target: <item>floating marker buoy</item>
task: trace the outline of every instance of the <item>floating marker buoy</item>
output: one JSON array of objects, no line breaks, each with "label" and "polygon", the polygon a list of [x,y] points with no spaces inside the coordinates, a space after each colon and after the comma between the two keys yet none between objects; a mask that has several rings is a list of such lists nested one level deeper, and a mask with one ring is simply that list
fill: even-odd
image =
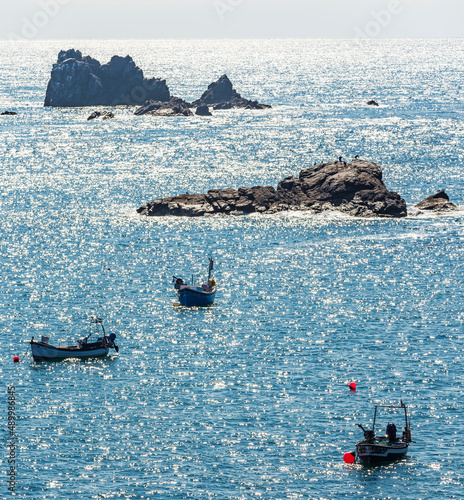
[{"label": "floating marker buoy", "polygon": [[345,453],[343,457],[344,462],[350,464],[354,463],[356,458],[354,453],[352,452],[347,452],[349,453]]},{"label": "floating marker buoy", "polygon": [[18,356],[14,356],[13,361],[14,363],[18,363],[20,362],[20,358]]},{"label": "floating marker buoy", "polygon": [[350,390],[355,391],[356,391],[356,383],[354,382],[352,382],[349,384]]}]

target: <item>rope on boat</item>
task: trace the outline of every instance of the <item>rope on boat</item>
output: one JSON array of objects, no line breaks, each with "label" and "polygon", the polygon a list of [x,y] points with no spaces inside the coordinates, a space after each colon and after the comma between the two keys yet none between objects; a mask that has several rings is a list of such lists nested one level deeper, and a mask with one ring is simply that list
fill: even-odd
[{"label": "rope on boat", "polygon": [[24,357],[27,353],[30,347],[30,343],[28,343],[28,345],[25,352],[24,352],[23,357],[24,359]]}]

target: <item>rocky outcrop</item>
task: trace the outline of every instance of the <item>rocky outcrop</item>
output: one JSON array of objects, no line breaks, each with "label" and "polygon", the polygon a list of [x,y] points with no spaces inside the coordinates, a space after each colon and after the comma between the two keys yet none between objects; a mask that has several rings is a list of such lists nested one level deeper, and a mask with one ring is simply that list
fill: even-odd
[{"label": "rocky outcrop", "polygon": [[0,114],[0,115],[5,116],[13,116],[17,115],[17,113],[12,111],[5,111],[1,113]]},{"label": "rocky outcrop", "polygon": [[290,210],[304,210],[316,213],[328,210],[337,210],[354,216],[367,217],[403,217],[407,215],[406,202],[396,193],[388,191],[382,180],[382,170],[378,164],[355,158],[351,163],[333,161],[328,163],[322,163],[314,167],[302,170],[298,177],[287,177],[281,181],[276,189],[270,186],[234,189],[214,189],[205,194],[187,194],[155,200],[139,208],[138,213],[148,216],[163,216],[167,215],[184,216],[198,216],[218,214],[230,214],[237,215],[253,213],[273,213]]},{"label": "rocky outcrop", "polygon": [[225,75],[224,75],[219,78],[219,80],[210,84],[199,100],[195,101],[193,104],[194,106],[207,105],[212,105],[214,110],[218,110],[236,108],[255,109],[257,110],[271,108],[269,105],[261,104],[257,101],[252,101],[241,97],[241,95],[235,91],[229,78]]},{"label": "rocky outcrop", "polygon": [[446,194],[444,190],[439,190],[436,194],[429,196],[416,205],[416,208],[427,211],[442,212],[446,212],[458,210],[458,207],[454,203],[450,202],[448,195]]},{"label": "rocky outcrop", "polygon": [[379,106],[379,104],[374,100],[369,100],[367,103],[368,106]]},{"label": "rocky outcrop", "polygon": [[108,111],[95,111],[87,118],[88,122],[89,120],[93,120],[99,118],[101,118],[103,120],[111,119],[115,117],[115,116],[112,112]]},{"label": "rocky outcrop", "polygon": [[83,56],[79,50],[70,49],[59,53],[57,62],[53,66],[45,97],[45,106],[60,107],[107,106],[128,105],[141,106],[135,114],[147,114],[163,116],[188,116],[193,114],[186,108],[197,107],[196,115],[210,117],[209,106],[219,109],[243,108],[248,109],[265,109],[271,106],[243,98],[233,88],[232,84],[226,75],[210,85],[200,99],[191,104],[171,96],[165,80],[155,78],[149,79],[145,78],[141,69],[137,67],[131,57],[113,56],[109,63],[102,65],[99,61],[88,56]]},{"label": "rocky outcrop", "polygon": [[123,57],[113,56],[109,63],[102,65],[96,60],[88,56],[83,57],[80,51],[73,49],[59,52],[57,63],[53,67],[47,89],[44,106],[65,107],[133,105],[140,105],[148,100],[165,101],[170,100],[170,93],[165,81],[155,78],[149,79],[145,78],[141,69],[137,67],[130,56]]},{"label": "rocky outcrop", "polygon": [[140,115],[169,116],[191,116],[192,114],[189,103],[179,98],[172,97],[169,101],[165,102],[152,100],[147,102],[141,107],[135,111],[134,115]]},{"label": "rocky outcrop", "polygon": [[199,116],[212,116],[212,114],[209,109],[209,106],[206,104],[202,104],[197,107],[195,114]]}]

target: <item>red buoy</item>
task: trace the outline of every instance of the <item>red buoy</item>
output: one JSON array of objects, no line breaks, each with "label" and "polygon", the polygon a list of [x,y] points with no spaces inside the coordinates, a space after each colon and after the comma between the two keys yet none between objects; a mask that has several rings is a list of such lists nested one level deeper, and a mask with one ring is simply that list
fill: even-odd
[{"label": "red buoy", "polygon": [[18,363],[20,362],[20,358],[18,356],[14,356],[13,361],[14,363]]},{"label": "red buoy", "polygon": [[352,464],[354,463],[356,458],[354,453],[350,452],[344,454],[343,459],[345,463]]},{"label": "red buoy", "polygon": [[351,382],[349,385],[350,389],[353,391],[357,390],[356,389],[356,384],[355,382]]}]

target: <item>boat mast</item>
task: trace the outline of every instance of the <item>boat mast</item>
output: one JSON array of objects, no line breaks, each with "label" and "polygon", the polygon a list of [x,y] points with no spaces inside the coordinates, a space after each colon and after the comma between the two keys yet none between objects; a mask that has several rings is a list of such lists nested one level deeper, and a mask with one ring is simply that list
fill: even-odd
[{"label": "boat mast", "polygon": [[[91,324],[94,323],[97,325],[100,324],[103,331],[103,336],[106,336],[106,333],[103,324],[103,320],[97,316],[92,316],[91,319]],[[96,326],[96,327],[98,331],[98,326]],[[90,332],[89,336],[89,338],[91,334]]]},{"label": "boat mast", "polygon": [[209,267],[208,278],[208,282],[210,281],[212,269],[213,269],[213,260],[210,256],[209,261]]},{"label": "boat mast", "polygon": [[407,442],[411,442],[410,433],[410,421],[408,424],[407,408],[401,399],[401,407],[403,407],[405,412],[405,426],[406,436]]}]

